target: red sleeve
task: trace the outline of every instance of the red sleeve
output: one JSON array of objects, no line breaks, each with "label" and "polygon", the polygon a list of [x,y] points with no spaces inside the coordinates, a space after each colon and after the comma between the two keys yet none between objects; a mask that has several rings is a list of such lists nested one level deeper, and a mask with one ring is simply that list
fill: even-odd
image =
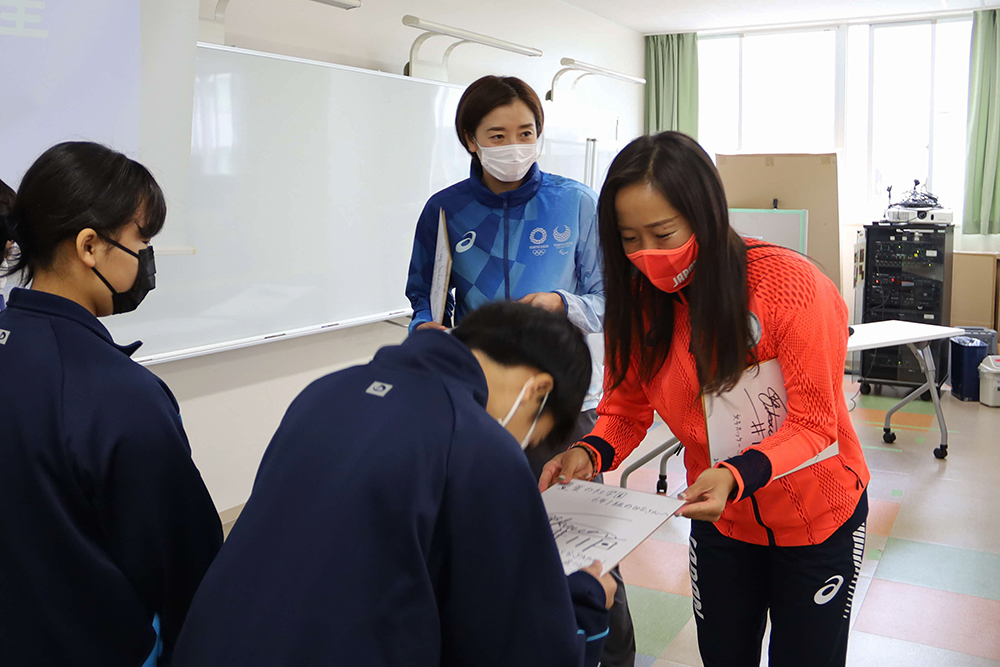
[{"label": "red sleeve", "polygon": [[604,397],[597,409],[599,417],[593,432],[583,441],[599,456],[598,464],[601,472],[614,469],[641,444],[653,422],[653,410],[639,379],[637,369],[634,363],[630,367],[623,383],[614,389],[605,388]]}]

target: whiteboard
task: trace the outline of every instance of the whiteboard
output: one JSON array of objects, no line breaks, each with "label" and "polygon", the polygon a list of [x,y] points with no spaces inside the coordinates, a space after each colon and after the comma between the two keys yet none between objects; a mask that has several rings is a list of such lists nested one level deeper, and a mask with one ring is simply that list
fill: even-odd
[{"label": "whiteboard", "polygon": [[741,236],[758,239],[807,254],[808,224],[808,211],[787,209],[729,209],[730,224]]},{"label": "whiteboard", "polygon": [[410,311],[404,292],[416,222],[429,195],[467,177],[470,159],[454,135],[454,115],[463,89],[452,85],[240,49],[199,44],[196,65],[188,219],[169,225],[155,240],[158,285],[136,312],[105,319],[117,341],[144,340],[136,360],[149,364],[400,316]]}]

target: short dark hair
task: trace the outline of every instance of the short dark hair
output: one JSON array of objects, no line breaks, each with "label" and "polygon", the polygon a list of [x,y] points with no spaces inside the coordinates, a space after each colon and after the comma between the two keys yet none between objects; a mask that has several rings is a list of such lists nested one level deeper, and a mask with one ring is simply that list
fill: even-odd
[{"label": "short dark hair", "polygon": [[54,146],[43,153],[25,173],[4,225],[0,225],[0,248],[13,239],[20,249],[7,274],[24,271],[25,283],[33,278],[35,269],[51,267],[58,245],[88,228],[113,239],[118,237],[122,228],[135,220],[143,237],[153,238],[162,228],[166,215],[166,203],[161,189],[149,171],[141,164],[103,145],[89,142],[66,142]]},{"label": "short dark hair", "polygon": [[638,361],[640,379],[650,383],[668,357],[674,330],[674,296],[658,289],[631,264],[624,251],[617,218],[616,197],[621,190],[634,184],[648,184],[666,199],[690,224],[698,244],[697,266],[689,287],[683,289],[690,306],[691,346],[701,387],[707,393],[721,393],[734,387],[748,366],[748,360],[757,363],[750,345],[749,296],[747,281],[747,245],[729,224],[727,200],[719,173],[706,152],[693,138],[678,132],[669,131],[632,140],[613,160],[599,198],[599,234],[603,253],[607,308],[605,316],[606,360],[610,385],[615,388],[623,382],[631,363]]},{"label": "short dark hair", "polygon": [[452,334],[471,349],[478,350],[503,366],[528,366],[551,375],[555,381],[544,410],[554,417],[555,424],[548,438],[551,442],[561,442],[570,436],[578,418],[591,381],[592,371],[590,352],[582,332],[562,314],[549,312],[534,306],[513,302],[499,301],[487,304],[466,316]]},{"label": "short dark hair", "polygon": [[459,102],[455,120],[456,131],[462,146],[468,151],[467,135],[474,135],[483,118],[498,107],[510,104],[517,100],[524,102],[535,116],[536,134],[541,135],[544,123],[544,114],[541,101],[535,91],[524,81],[515,77],[501,77],[490,75],[481,78],[469,85],[463,94]]}]

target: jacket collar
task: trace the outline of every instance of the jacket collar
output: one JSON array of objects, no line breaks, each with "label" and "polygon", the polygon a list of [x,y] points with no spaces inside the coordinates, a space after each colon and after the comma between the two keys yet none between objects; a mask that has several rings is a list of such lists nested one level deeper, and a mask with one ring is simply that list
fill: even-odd
[{"label": "jacket collar", "polygon": [[469,182],[473,194],[480,203],[491,208],[503,208],[505,203],[510,207],[523,205],[535,197],[540,188],[543,175],[537,163],[533,164],[522,183],[517,189],[500,194],[493,193],[482,181],[482,166],[474,159],[471,166]]},{"label": "jacket collar", "polygon": [[120,345],[116,344],[107,328],[92,314],[82,306],[66,298],[52,294],[33,290],[16,288],[12,291],[8,305],[10,309],[26,311],[53,317],[57,317],[72,321],[88,329],[109,344],[130,357],[141,346],[142,342],[135,342],[128,345]]},{"label": "jacket collar", "polygon": [[482,367],[478,360],[467,346],[449,333],[437,331],[419,331],[412,333],[401,345],[382,348],[375,356],[373,363],[382,363],[396,367],[408,368],[431,375],[443,376],[455,381],[468,391],[474,400],[485,408],[488,398],[488,387]]}]

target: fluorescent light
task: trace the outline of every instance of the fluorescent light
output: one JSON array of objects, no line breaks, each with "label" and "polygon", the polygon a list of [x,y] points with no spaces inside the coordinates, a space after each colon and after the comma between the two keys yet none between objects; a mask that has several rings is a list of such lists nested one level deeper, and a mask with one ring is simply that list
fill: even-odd
[{"label": "fluorescent light", "polygon": [[355,9],[361,6],[361,0],[312,0],[316,2],[346,10]]},{"label": "fluorescent light", "polygon": [[[542,56],[542,51],[537,49],[466,30],[429,21],[410,15],[405,15],[401,21],[404,25],[435,34],[448,36],[475,43],[500,49],[532,57]],[[332,0],[314,0],[320,2],[332,2]]]},{"label": "fluorescent light", "polygon": [[562,58],[560,62],[565,68],[604,76],[619,80],[640,84],[645,84],[647,79],[629,75],[599,66],[586,63],[570,58]]}]

